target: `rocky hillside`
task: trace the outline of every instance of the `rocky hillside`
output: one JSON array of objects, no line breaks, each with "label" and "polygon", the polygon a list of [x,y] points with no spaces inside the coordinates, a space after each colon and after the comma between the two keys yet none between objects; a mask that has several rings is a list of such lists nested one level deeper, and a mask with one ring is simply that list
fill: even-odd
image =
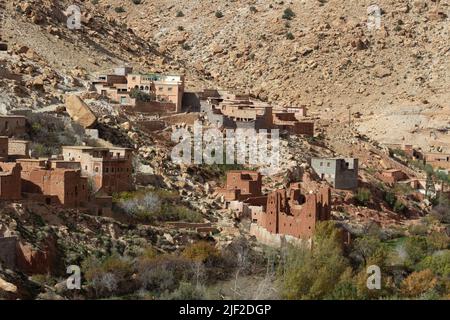
[{"label": "rocky hillside", "polygon": [[[360,131],[388,143],[414,139],[424,149],[430,142],[429,131],[446,125],[445,119],[439,120],[439,115],[446,115],[449,110],[450,60],[449,1],[378,1],[381,13],[381,27],[369,29],[367,9],[372,1],[263,1],[251,0],[229,1],[222,0],[210,1],[142,1],[137,5],[132,1],[103,1],[98,1],[97,8],[106,8],[109,15],[125,23],[147,41],[158,43],[158,52],[172,56],[192,73],[191,82],[197,76],[209,81],[210,84],[242,91],[247,91],[262,99],[284,105],[307,105],[322,117],[347,117],[348,109],[362,114]],[[439,137],[433,143],[447,146],[450,141],[445,137]],[[396,133],[385,128],[396,128]],[[410,134],[416,128],[418,134]]]},{"label": "rocky hillside", "polygon": [[[360,112],[359,130],[382,142],[396,142],[413,140],[425,150],[430,145],[450,146],[447,136],[430,137],[430,132],[446,126],[447,122],[439,116],[448,114],[450,76],[449,7],[448,0],[435,1],[419,0],[377,1],[381,14],[380,28],[369,28],[367,11],[370,1],[309,1],[207,0],[192,1],[106,0],[82,1],[27,0],[7,2],[2,34],[14,52],[28,55],[25,60],[39,61],[40,67],[49,67],[60,76],[59,82],[71,82],[68,75],[83,79],[93,72],[108,69],[115,65],[126,62],[145,70],[186,73],[188,88],[217,87],[228,88],[234,91],[247,91],[260,98],[281,105],[306,105],[323,117],[347,119],[348,109],[353,113]],[[82,13],[82,30],[67,29],[65,11],[70,4],[79,5]],[[53,84],[52,78],[48,80],[21,60],[21,69],[40,85]],[[33,85],[17,83],[7,90],[16,94],[23,91],[22,85]],[[34,99],[21,104],[43,105]],[[395,133],[385,128],[396,128]]]}]

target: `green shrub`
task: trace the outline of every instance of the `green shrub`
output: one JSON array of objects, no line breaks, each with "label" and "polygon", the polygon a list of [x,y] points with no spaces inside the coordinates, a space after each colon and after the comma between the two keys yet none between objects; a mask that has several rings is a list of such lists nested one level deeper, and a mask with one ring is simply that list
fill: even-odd
[{"label": "green shrub", "polygon": [[146,102],[154,101],[156,100],[154,96],[155,95],[151,95],[136,88],[132,88],[130,92],[130,97],[137,100],[137,101]]},{"label": "green shrub", "polygon": [[224,16],[222,12],[220,11],[216,11],[215,14],[216,18],[222,18]]},{"label": "green shrub", "polygon": [[142,0],[132,0],[135,5],[138,5],[142,3]]},{"label": "green shrub", "polygon": [[176,17],[184,17],[184,13],[180,10],[178,10],[176,14]]},{"label": "green shrub", "polygon": [[283,15],[282,14],[282,19],[288,20],[292,20],[295,16],[295,14],[292,10],[291,8],[287,8],[286,10],[285,8]]},{"label": "green shrub", "polygon": [[286,39],[291,40],[293,40],[295,38],[293,34],[291,32],[287,32],[286,35]]},{"label": "green shrub", "polygon": [[384,199],[389,206],[393,211],[398,213],[402,213],[406,210],[406,206],[400,201],[394,193],[390,192],[386,192],[384,195]]},{"label": "green shrub", "polygon": [[336,284],[339,283],[349,266],[347,259],[343,256],[340,232],[332,222],[322,222],[317,225],[313,249],[294,247],[290,247],[286,255],[284,263],[280,266],[279,279],[281,283],[281,293],[283,298],[288,299],[323,299],[328,297],[336,288]]},{"label": "green shrub", "polygon": [[417,236],[412,236],[414,237],[409,237],[405,240],[404,244],[404,248],[406,252],[407,256],[406,262],[405,264],[409,267],[413,267],[420,261],[425,258],[428,252],[428,245],[425,237]]},{"label": "green shrub", "polygon": [[257,8],[254,6],[250,6],[249,10],[250,10],[251,13],[257,13]]},{"label": "green shrub", "polygon": [[116,13],[124,13],[126,10],[121,6],[117,7],[114,8],[116,9],[114,9]]},{"label": "green shrub", "polygon": [[357,203],[358,204],[363,206],[367,206],[367,205],[370,201],[371,197],[371,193],[369,189],[365,188],[358,188],[357,192],[354,198]]},{"label": "green shrub", "polygon": [[433,271],[433,273],[439,275],[443,277],[450,277],[450,250],[446,250],[446,251],[441,253],[425,257],[418,265],[418,270],[422,270],[429,269]]}]

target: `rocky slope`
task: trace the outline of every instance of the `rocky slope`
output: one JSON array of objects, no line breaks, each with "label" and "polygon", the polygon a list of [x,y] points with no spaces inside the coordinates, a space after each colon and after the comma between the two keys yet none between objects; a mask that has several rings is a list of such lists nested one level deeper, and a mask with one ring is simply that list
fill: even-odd
[{"label": "rocky slope", "polygon": [[[417,126],[424,131],[442,126],[445,120],[437,124],[432,122],[449,113],[450,62],[449,1],[377,1],[382,13],[380,29],[368,27],[367,9],[372,1],[260,1],[252,0],[230,1],[166,1],[142,1],[138,6],[129,1],[99,1],[97,8],[111,6],[106,13],[124,22],[145,39],[159,43],[158,50],[183,62],[183,65],[214,85],[249,92],[260,98],[282,105],[307,105],[323,117],[347,116],[348,110],[362,113],[360,131],[385,141],[417,139],[418,145],[425,148],[428,141],[422,141],[427,132],[410,135],[411,127],[404,124],[425,113],[434,113],[435,117],[428,117]],[[289,7],[295,15],[290,20],[283,18],[284,12]],[[385,127],[397,128],[394,138],[390,132],[385,133]],[[404,109],[413,107],[418,109],[416,113],[405,114]],[[448,139],[442,136],[435,144],[449,144]],[[115,13],[114,8],[120,6],[126,9],[121,13]]]}]

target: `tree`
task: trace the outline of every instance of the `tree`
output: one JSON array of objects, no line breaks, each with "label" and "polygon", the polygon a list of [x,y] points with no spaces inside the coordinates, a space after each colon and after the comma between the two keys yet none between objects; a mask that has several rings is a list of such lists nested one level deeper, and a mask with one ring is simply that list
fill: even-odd
[{"label": "tree", "polygon": [[330,220],[326,222],[321,222],[317,225],[315,237],[314,235],[312,250],[305,246],[291,246],[286,253],[285,260],[281,268],[279,278],[282,287],[281,291],[283,297],[289,299],[319,299],[327,297],[335,288],[337,284],[349,266],[347,259],[343,256],[341,238],[340,232]]},{"label": "tree", "polygon": [[387,245],[383,244],[377,236],[371,235],[366,235],[356,239],[354,243],[354,252],[356,256],[360,258],[363,262],[363,266],[376,265],[381,267],[385,265],[388,254],[388,250]]},{"label": "tree", "polygon": [[406,265],[409,267],[413,267],[427,255],[428,250],[428,246],[426,238],[421,236],[414,236],[412,237],[408,237],[405,242],[404,247],[407,254]]}]

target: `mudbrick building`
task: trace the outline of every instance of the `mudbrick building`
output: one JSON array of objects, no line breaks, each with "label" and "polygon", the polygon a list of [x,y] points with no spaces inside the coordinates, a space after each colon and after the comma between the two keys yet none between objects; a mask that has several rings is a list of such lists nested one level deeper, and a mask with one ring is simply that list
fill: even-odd
[{"label": "mudbrick building", "polygon": [[14,163],[10,163],[0,162],[0,200],[17,200],[21,199],[21,168],[19,164]]},{"label": "mudbrick building", "polygon": [[434,168],[439,169],[437,168],[446,169],[450,169],[450,154],[441,153],[435,152],[428,152],[430,153],[425,153],[423,154],[424,158],[424,163],[429,164]]},{"label": "mudbrick building", "polygon": [[235,129],[239,128],[244,129],[253,129],[257,130],[264,129],[278,129],[293,134],[304,134],[310,136],[314,135],[314,122],[303,119],[306,113],[304,108],[293,109],[299,112],[293,112],[286,109],[275,109],[269,105],[250,99],[250,95],[243,95],[231,94],[227,92],[219,92],[212,90],[206,90],[198,96],[200,96],[201,111],[205,115],[209,122],[223,128]]},{"label": "mudbrick building", "polygon": [[182,101],[184,93],[184,76],[176,75],[146,74],[134,73],[132,67],[120,67],[115,69],[114,74],[109,74],[99,75],[97,79],[92,84],[98,94],[105,96],[123,105],[134,105],[138,102],[131,95],[132,90],[138,90],[149,95],[155,99],[155,101],[172,104],[175,112],[181,112],[182,106]]},{"label": "mudbrick building", "polygon": [[261,196],[262,181],[262,177],[260,173],[255,171],[240,170],[227,171],[226,187],[218,191],[224,196],[225,201],[243,201],[253,197]]},{"label": "mudbrick building", "polygon": [[251,234],[255,235],[261,242],[269,244],[279,244],[284,240],[290,241],[305,240],[310,242],[314,234],[315,226],[318,221],[330,220],[331,208],[331,193],[330,188],[326,187],[319,189],[316,193],[302,194],[299,183],[294,183],[287,189],[276,190],[268,195],[265,211],[256,211],[252,212],[252,219]]},{"label": "mudbrick building", "polygon": [[81,207],[86,206],[89,197],[88,184],[87,178],[81,176],[80,164],[75,162],[63,162],[59,161],[55,162],[38,159],[20,159],[16,161],[22,168],[21,174],[22,182],[22,191],[28,198],[40,201],[50,205],[61,205],[65,207]]},{"label": "mudbrick building", "polygon": [[111,194],[119,192],[128,191],[132,189],[132,153],[131,149],[123,148],[107,148],[84,146],[62,146],[62,156],[65,161],[79,162],[81,166],[81,171],[82,175],[88,177],[92,182],[92,186],[93,192],[102,192],[107,194]]},{"label": "mudbrick building", "polygon": [[358,184],[358,159],[350,158],[345,159],[343,158],[311,158],[311,166],[320,179],[325,180],[332,185],[335,189],[353,189],[357,188]]},{"label": "mudbrick building", "polygon": [[387,169],[389,170],[385,170],[379,175],[380,179],[386,183],[391,184],[408,179],[408,177],[403,171],[396,169]]},{"label": "mudbrick building", "polygon": [[0,136],[9,136],[7,137],[19,136],[25,133],[26,131],[26,123],[27,121],[25,116],[17,115],[4,115],[0,116]]}]

